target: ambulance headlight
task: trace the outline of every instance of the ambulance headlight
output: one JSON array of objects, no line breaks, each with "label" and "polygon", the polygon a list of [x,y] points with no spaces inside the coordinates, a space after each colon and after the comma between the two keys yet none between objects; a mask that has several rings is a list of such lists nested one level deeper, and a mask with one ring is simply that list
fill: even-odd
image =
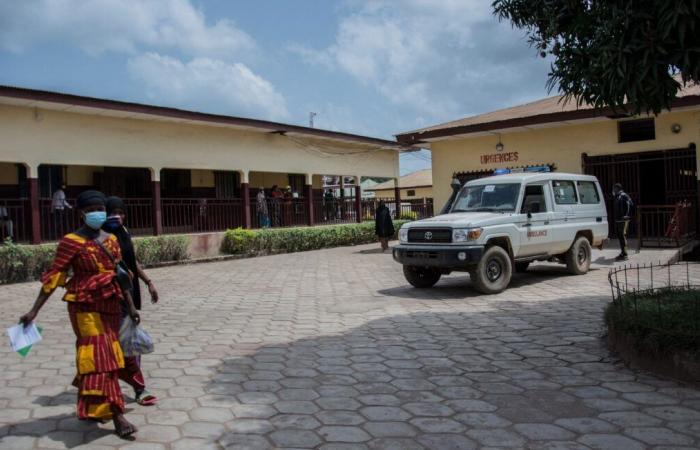
[{"label": "ambulance headlight", "polygon": [[481,228],[473,228],[469,229],[454,229],[452,234],[452,242],[466,242],[478,240],[482,233],[483,229]]},{"label": "ambulance headlight", "polygon": [[401,242],[408,242],[408,229],[406,228],[401,228],[398,234],[400,243]]}]

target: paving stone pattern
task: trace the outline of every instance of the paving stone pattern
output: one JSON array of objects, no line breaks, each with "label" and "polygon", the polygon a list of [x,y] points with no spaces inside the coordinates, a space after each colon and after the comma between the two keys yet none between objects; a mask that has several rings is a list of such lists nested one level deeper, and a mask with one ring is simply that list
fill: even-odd
[{"label": "paving stone pattern", "polygon": [[[64,305],[57,297],[50,300],[38,319],[46,337],[24,360],[0,346],[0,448],[259,449],[280,448],[359,449],[463,449],[484,448],[595,449],[700,448],[700,391],[655,376],[626,369],[605,348],[602,341],[602,310],[610,295],[606,280],[609,254],[597,253],[598,268],[585,276],[568,276],[557,266],[542,264],[514,278],[511,288],[497,296],[478,296],[464,273],[446,277],[433,289],[419,290],[409,287],[389,254],[378,253],[372,245],[160,269],[148,272],[160,288],[162,304],[144,306],[143,324],[157,341],[155,353],[142,358],[150,390],[161,398],[156,407],[140,407],[126,388],[128,416],[140,429],[135,441],[127,442],[114,437],[111,424],[80,423],[74,416],[75,391],[70,385],[74,372],[74,339]],[[39,287],[36,283],[0,287],[0,313],[7,327],[30,306]]]}]

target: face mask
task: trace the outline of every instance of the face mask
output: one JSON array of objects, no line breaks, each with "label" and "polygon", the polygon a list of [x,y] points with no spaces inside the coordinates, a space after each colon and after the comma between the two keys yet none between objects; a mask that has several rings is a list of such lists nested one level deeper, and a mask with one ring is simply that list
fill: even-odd
[{"label": "face mask", "polygon": [[85,214],[85,222],[87,226],[95,230],[99,230],[105,222],[107,217],[105,211],[92,211],[94,212],[89,212]]},{"label": "face mask", "polygon": [[112,215],[114,216],[109,216],[104,224],[103,228],[108,231],[115,231],[122,226],[122,221],[121,216],[117,215]]}]

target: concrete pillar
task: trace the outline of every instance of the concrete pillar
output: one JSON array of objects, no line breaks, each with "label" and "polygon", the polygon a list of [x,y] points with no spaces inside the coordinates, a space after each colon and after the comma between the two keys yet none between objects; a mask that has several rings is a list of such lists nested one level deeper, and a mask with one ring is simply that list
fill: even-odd
[{"label": "concrete pillar", "polygon": [[246,169],[242,169],[237,171],[239,175],[240,185],[240,192],[243,210],[242,212],[243,216],[243,227],[247,229],[252,228],[252,219],[253,209],[251,206],[249,175],[250,171]]},{"label": "concrete pillar", "polygon": [[313,174],[305,174],[305,181],[304,192],[306,207],[307,219],[307,223],[309,226],[313,226],[315,222],[314,217],[315,217],[314,212],[313,184]]},{"label": "concrete pillar", "polygon": [[156,236],[163,234],[162,217],[161,187],[160,182],[160,168],[151,168],[152,188],[152,210],[153,234]]},{"label": "concrete pillar", "polygon": [[395,185],[394,191],[395,193],[396,213],[396,219],[398,219],[401,215],[401,191],[399,185],[399,178],[394,179]]},{"label": "concrete pillar", "polygon": [[243,202],[243,223],[244,228],[248,229],[252,228],[251,204],[249,184],[248,182],[241,182],[240,187],[241,194]]},{"label": "concrete pillar", "polygon": [[355,178],[355,204],[356,222],[361,224],[362,220],[362,194],[361,181],[361,177],[357,176]]},{"label": "concrete pillar", "polygon": [[39,193],[39,180],[35,177],[28,177],[27,181],[28,183],[28,190],[30,214],[31,236],[31,244],[41,244],[41,225]]}]

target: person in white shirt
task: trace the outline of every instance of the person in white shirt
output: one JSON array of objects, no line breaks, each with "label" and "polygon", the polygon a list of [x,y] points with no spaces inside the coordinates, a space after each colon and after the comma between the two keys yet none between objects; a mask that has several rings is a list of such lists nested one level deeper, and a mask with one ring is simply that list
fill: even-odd
[{"label": "person in white shirt", "polygon": [[51,212],[54,220],[55,234],[54,238],[59,238],[63,236],[65,227],[65,209],[72,209],[72,207],[66,198],[65,190],[67,185],[62,184],[61,187],[54,192],[52,198]]},{"label": "person in white shirt", "polygon": [[4,242],[7,239],[12,239],[14,235],[13,234],[13,221],[9,216],[7,208],[4,206],[0,205],[0,237],[2,237],[0,243]]}]

